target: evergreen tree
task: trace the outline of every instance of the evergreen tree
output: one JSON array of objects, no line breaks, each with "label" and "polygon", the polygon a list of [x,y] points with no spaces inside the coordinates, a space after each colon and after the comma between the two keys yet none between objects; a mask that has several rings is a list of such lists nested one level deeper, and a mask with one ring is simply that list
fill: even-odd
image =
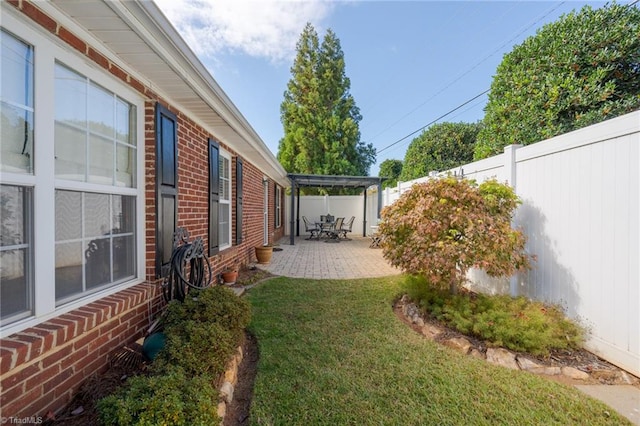
[{"label": "evergreen tree", "polygon": [[366,144],[360,141],[359,123],[361,115],[353,97],[349,92],[350,80],[346,77],[344,56],[339,40],[333,31],[328,30],[320,47],[318,36],[313,26],[309,22],[305,27],[297,44],[297,55],[291,69],[292,77],[288,83],[281,106],[281,119],[284,130],[284,137],[279,142],[278,159],[286,170],[294,173],[342,175],[368,175],[369,168],[375,161],[375,150],[371,144]]}]

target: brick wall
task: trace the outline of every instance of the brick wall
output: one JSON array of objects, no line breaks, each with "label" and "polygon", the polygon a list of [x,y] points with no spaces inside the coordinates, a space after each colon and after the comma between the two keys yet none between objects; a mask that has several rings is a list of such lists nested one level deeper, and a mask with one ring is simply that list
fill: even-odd
[{"label": "brick wall", "polygon": [[0,344],[0,404],[2,417],[20,417],[43,416],[49,411],[55,411],[68,402],[84,379],[105,368],[113,351],[142,336],[157,305],[157,285],[139,284],[68,313],[64,314],[2,340]]},{"label": "brick wall", "polygon": [[[159,281],[155,277],[155,195],[155,103],[160,102],[178,117],[178,168],[179,172],[178,213],[178,226],[188,230],[192,239],[201,236],[207,244],[208,226],[208,137],[216,139],[182,112],[156,94],[151,89],[100,54],[85,42],[39,10],[36,2],[26,0],[12,1],[7,2],[76,51],[140,93],[145,99],[144,123],[145,129],[144,151],[145,171],[145,226],[146,246],[140,250],[146,257],[145,272],[146,282],[109,296],[0,340],[0,414],[4,417],[19,417],[42,416],[60,409],[66,404],[88,376],[105,368],[113,352],[142,336],[162,305]],[[244,187],[243,242],[236,246],[235,225],[233,226],[232,247],[209,259],[216,275],[224,266],[236,261],[244,264],[255,261],[254,247],[263,244],[263,173],[254,165],[244,161],[243,183]],[[269,181],[269,242],[275,242],[284,235],[284,226],[274,230],[274,182]],[[221,143],[221,148],[232,154],[232,211],[235,224],[235,150]]]}]

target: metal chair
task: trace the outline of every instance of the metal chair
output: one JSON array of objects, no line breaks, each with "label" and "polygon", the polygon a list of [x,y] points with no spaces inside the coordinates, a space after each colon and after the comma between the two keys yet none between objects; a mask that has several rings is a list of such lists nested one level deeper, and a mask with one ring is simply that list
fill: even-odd
[{"label": "metal chair", "polygon": [[351,239],[346,236],[348,232],[352,232],[352,228],[355,218],[355,216],[353,216],[339,228],[335,227],[337,232],[340,237],[346,240],[350,240]]},{"label": "metal chair", "polygon": [[317,227],[315,223],[311,223],[307,220],[306,216],[302,216],[305,226],[305,232],[309,232],[310,234],[309,238],[305,238],[308,240],[315,239],[319,239],[321,228]]}]

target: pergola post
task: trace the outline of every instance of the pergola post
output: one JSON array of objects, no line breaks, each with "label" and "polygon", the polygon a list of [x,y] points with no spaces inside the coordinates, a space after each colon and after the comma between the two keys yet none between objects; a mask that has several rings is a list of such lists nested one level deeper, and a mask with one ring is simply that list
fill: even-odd
[{"label": "pergola post", "polygon": [[295,195],[296,183],[294,179],[290,178],[291,184],[291,191],[290,206],[291,204],[290,213],[290,245],[295,245],[295,231],[294,227],[295,221],[294,214],[295,216]]},{"label": "pergola post", "polygon": [[364,199],[363,206],[364,204],[363,213],[363,219],[364,217],[363,224],[363,237],[366,237],[367,221],[367,187],[365,187],[364,190]]}]

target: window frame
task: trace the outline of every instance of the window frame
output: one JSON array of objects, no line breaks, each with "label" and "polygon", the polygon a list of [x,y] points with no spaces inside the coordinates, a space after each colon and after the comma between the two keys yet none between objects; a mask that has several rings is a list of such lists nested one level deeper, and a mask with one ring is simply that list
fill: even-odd
[{"label": "window frame", "polygon": [[282,227],[282,189],[276,182],[275,187],[275,193],[274,198],[275,198],[274,202],[275,204],[274,209],[275,221],[274,225],[276,229]]},{"label": "window frame", "polygon": [[[29,187],[33,193],[32,215],[29,219],[33,225],[32,230],[33,288],[34,300],[32,314],[28,317],[0,327],[0,339],[70,311],[144,281],[146,259],[145,230],[144,154],[145,148],[144,122],[146,113],[144,98],[136,91],[119,80],[104,69],[89,62],[85,56],[77,53],[69,46],[63,44],[31,22],[9,8],[3,8],[2,28],[6,31],[33,47],[34,71],[34,103],[33,174],[0,172],[0,179],[3,184]],[[55,177],[54,141],[55,111],[55,67],[56,61],[83,75],[128,102],[136,108],[135,138],[136,142],[136,187],[131,188],[110,186],[101,184],[62,180]],[[55,190],[66,190],[134,196],[136,201],[135,215],[136,273],[134,278],[79,298],[57,307],[55,299],[55,282],[50,279],[55,273],[55,214]]]}]

